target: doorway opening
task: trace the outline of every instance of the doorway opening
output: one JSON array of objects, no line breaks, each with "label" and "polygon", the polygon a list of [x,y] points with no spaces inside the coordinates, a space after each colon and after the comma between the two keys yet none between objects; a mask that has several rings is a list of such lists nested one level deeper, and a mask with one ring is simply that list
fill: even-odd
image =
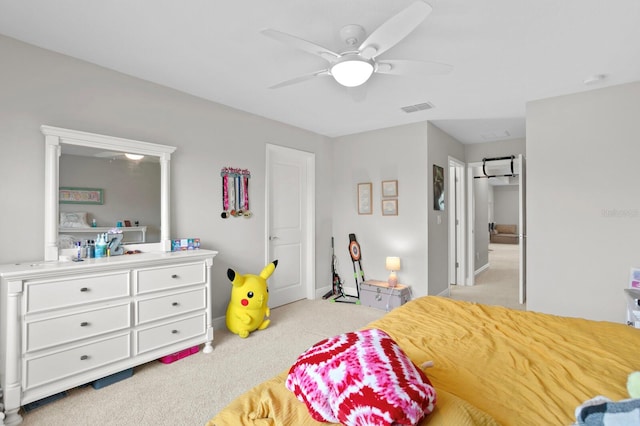
[{"label": "doorway opening", "polygon": [[[526,295],[525,269],[526,261],[525,180],[524,156],[518,155],[506,160],[493,162],[490,167],[486,161],[467,164],[467,209],[468,237],[466,242],[468,265],[468,274],[465,286],[456,286],[451,288],[451,294],[453,298],[511,307],[518,309],[525,309]],[[504,233],[497,239],[497,228]]]}]

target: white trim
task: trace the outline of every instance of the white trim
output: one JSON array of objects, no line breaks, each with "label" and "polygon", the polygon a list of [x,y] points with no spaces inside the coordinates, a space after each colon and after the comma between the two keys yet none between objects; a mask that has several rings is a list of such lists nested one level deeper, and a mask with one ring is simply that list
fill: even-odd
[{"label": "white trim", "polygon": [[474,275],[477,275],[486,270],[490,267],[490,263],[488,261],[486,264],[482,266],[474,272]]},{"label": "white trim", "polygon": [[[59,168],[59,159],[61,152],[61,144],[83,146],[121,152],[126,152],[159,157],[161,170],[161,251],[171,251],[170,228],[170,164],[171,154],[175,151],[176,147],[84,132],[42,125],[40,130],[45,136],[45,179],[44,202],[44,261],[58,261],[60,254],[57,244],[58,236],[59,208],[58,200]],[[152,246],[145,246],[146,250]]]},{"label": "white trim", "polygon": [[[464,195],[467,190],[467,186],[465,178],[465,163],[451,156],[448,157],[449,172],[451,172],[452,167],[456,169],[458,177],[458,192],[454,194],[452,191],[454,185],[451,181],[451,173],[449,173],[450,180],[449,185],[449,202],[450,206],[449,213],[449,231],[448,235],[449,253],[449,283],[452,284],[452,275],[455,275],[455,259],[458,258],[458,267],[459,277],[455,284],[460,285],[464,283],[467,275],[467,264],[465,247],[465,243],[467,231],[467,221],[465,197]],[[454,205],[459,214],[459,234],[456,242],[452,241],[453,235],[455,235],[455,221],[456,215],[454,209]],[[458,253],[455,253],[455,247],[458,247]]]},{"label": "white trim", "polygon": [[446,297],[450,297],[451,295],[450,287],[447,287],[446,289],[440,292],[437,296]]}]

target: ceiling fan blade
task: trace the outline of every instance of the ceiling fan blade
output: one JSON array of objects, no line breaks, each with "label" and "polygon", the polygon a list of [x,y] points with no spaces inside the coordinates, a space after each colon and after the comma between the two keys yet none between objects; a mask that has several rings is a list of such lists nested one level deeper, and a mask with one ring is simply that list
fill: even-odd
[{"label": "ceiling fan blade", "polygon": [[412,74],[417,75],[421,74],[430,75],[446,74],[452,71],[454,67],[452,65],[443,63],[427,61],[399,60],[385,60],[378,63],[376,73],[396,75],[403,75]]},{"label": "ceiling fan blade", "polygon": [[339,54],[319,45],[289,34],[279,31],[271,29],[266,29],[261,31],[262,34],[266,36],[296,48],[321,57],[330,62],[340,57]]},{"label": "ceiling fan blade", "polygon": [[268,88],[275,89],[295,84],[311,79],[318,76],[330,75],[328,69],[324,70],[320,70],[291,79],[284,81]]},{"label": "ceiling fan blade", "polygon": [[403,39],[417,27],[432,11],[432,7],[423,1],[417,0],[402,11],[392,17],[371,33],[367,39],[363,42],[359,48],[362,56],[368,59],[376,57],[394,46]]}]

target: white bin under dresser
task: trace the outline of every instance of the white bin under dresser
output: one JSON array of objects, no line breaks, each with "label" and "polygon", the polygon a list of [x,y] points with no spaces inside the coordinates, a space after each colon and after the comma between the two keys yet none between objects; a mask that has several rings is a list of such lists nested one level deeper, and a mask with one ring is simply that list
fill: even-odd
[{"label": "white bin under dresser", "polygon": [[213,336],[211,305],[211,268],[217,251],[196,250],[170,253],[143,253],[98,259],[86,259],[81,262],[42,262],[0,266],[0,380],[6,425],[19,424],[22,419],[17,410],[23,405],[196,345],[205,344],[203,352],[211,352]]}]

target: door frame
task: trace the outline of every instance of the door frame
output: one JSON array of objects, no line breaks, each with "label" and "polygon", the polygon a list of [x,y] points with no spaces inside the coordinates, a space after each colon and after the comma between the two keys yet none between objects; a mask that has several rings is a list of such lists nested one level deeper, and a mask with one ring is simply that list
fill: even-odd
[{"label": "door frame", "polygon": [[270,190],[271,178],[271,169],[272,153],[277,151],[293,155],[299,159],[304,161],[305,165],[307,183],[304,196],[305,208],[306,213],[304,226],[301,232],[303,239],[302,244],[304,248],[303,257],[305,275],[300,278],[304,281],[305,294],[307,299],[315,299],[315,153],[303,151],[296,149],[269,143],[266,144],[265,179],[265,233],[264,237],[265,251],[265,265],[272,261],[271,256],[271,245],[269,240],[269,236],[271,228],[271,219],[270,215],[272,199]]},{"label": "door frame", "polygon": [[[449,205],[450,205],[448,242],[449,240],[449,285],[453,284],[455,279],[455,284],[460,285],[464,285],[467,274],[466,247],[465,241],[467,225],[465,215],[466,206],[464,195],[466,191],[465,168],[465,163],[453,157],[449,156],[448,160],[449,168]],[[458,220],[458,232],[456,232],[456,217]],[[456,269],[456,259],[459,263]]]},{"label": "door frame", "polygon": [[519,249],[520,253],[519,260],[519,280],[520,284],[519,289],[519,303],[523,304],[526,303],[526,291],[527,287],[526,276],[526,271],[527,241],[526,237],[527,233],[526,208],[526,159],[523,154],[519,154],[518,157],[520,169],[519,188],[519,232],[518,236],[519,240]]},{"label": "door frame", "polygon": [[[523,304],[526,303],[526,202],[526,188],[525,184],[526,180],[526,169],[525,165],[526,161],[524,155],[520,154],[516,156],[519,173],[518,189],[519,193],[519,222],[518,227],[519,235],[519,284],[519,303]],[[482,166],[483,162],[472,162],[467,163],[468,203],[468,238],[467,242],[469,265],[468,285],[475,285],[475,259],[473,254],[475,253],[475,192],[473,189],[473,168]]]}]

